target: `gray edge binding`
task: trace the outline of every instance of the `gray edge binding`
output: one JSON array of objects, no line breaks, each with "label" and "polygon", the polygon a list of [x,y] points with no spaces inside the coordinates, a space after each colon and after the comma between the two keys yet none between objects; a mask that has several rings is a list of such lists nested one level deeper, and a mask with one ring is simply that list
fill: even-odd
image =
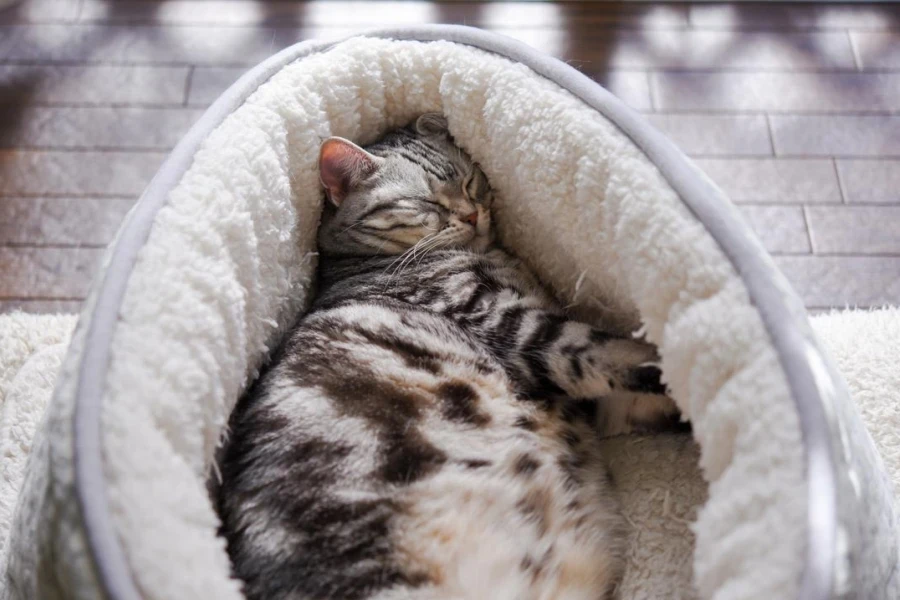
[{"label": "gray edge binding", "polygon": [[[837,530],[837,492],[834,459],[820,385],[821,377],[809,363],[808,352],[820,353],[800,302],[720,190],[698,171],[672,143],[609,92],[573,68],[516,40],[470,27],[450,25],[427,26],[363,32],[362,36],[426,42],[444,40],[474,47],[523,64],[573,94],[618,126],[650,159],[686,205],[711,234],[741,276],[771,338],[788,381],[799,414],[807,462],[809,520],[806,563],[799,600],[829,600],[832,596]],[[287,64],[311,54],[327,50],[340,42],[305,41],[279,52],[246,73],[212,104],[171,153],[125,221],[109,253],[109,263],[95,291],[97,300],[90,314],[76,388],[73,420],[75,489],[89,549],[104,596],[112,600],[141,600],[112,522],[105,490],[100,439],[100,411],[112,337],[130,274],[149,235],[157,211],[165,205],[168,195],[192,164],[192,158],[207,136],[263,83]],[[835,389],[844,390],[834,372],[826,373]]]}]

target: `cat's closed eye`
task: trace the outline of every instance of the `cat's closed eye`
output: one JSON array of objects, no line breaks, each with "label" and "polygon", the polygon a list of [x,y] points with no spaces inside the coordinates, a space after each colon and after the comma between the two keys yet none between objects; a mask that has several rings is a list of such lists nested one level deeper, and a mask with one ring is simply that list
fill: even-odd
[{"label": "cat's closed eye", "polygon": [[437,199],[431,196],[421,196],[414,199],[414,200],[427,205],[431,208],[436,208],[442,211],[446,209]]}]

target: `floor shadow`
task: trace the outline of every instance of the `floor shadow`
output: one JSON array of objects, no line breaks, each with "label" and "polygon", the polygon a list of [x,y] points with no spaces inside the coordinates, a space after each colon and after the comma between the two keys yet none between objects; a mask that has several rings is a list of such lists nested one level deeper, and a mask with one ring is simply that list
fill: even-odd
[{"label": "floor shadow", "polygon": [[[26,122],[28,110],[41,83],[41,74],[36,71],[27,69],[14,71],[0,70],[0,157],[4,150],[15,147]],[[10,168],[8,161],[0,158],[0,179],[15,179],[7,170]]]}]

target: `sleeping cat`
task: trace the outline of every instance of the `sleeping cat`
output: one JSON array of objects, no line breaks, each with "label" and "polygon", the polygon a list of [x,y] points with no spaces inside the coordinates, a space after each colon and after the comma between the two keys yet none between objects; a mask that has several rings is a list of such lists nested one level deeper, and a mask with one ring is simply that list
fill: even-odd
[{"label": "sleeping cat", "polygon": [[320,231],[319,295],[263,375],[234,411],[223,459],[218,504],[234,570],[250,600],[374,599],[596,600],[612,596],[622,573],[625,531],[598,449],[598,437],[677,424],[678,414],[661,383],[654,347],[570,320],[521,263],[493,246],[490,211],[491,189],[484,174],[451,139],[443,116],[428,114],[365,149],[337,137],[326,140],[320,149],[320,174],[329,202]]}]

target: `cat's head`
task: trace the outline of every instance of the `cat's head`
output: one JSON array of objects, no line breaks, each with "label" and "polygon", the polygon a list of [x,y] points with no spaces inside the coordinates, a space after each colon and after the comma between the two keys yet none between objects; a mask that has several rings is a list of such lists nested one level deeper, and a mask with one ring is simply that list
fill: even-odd
[{"label": "cat's head", "polygon": [[436,112],[420,116],[411,126],[389,133],[378,142],[364,149],[343,138],[331,137],[321,144],[319,158],[320,176],[328,201],[319,235],[320,250],[332,254],[393,255],[403,253],[415,246],[423,251],[431,248],[465,247],[482,250],[491,242],[491,229],[489,208],[492,197],[491,189],[482,171],[465,152],[455,145],[448,131],[446,119]]}]

